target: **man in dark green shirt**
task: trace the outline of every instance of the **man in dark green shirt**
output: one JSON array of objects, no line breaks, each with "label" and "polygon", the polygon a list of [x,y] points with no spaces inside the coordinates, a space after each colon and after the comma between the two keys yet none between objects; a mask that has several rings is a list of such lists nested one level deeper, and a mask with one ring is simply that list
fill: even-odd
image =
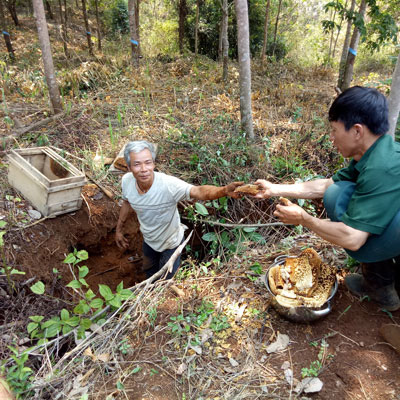
[{"label": "man in dark green shirt", "polygon": [[362,263],[362,274],[350,274],[345,278],[345,282],[350,291],[360,296],[366,295],[390,312],[400,308],[400,300],[395,288],[395,275],[400,263],[400,144],[395,142],[390,136],[385,135],[388,129],[388,110],[386,98],[375,89],[356,86],[346,90],[335,99],[329,111],[329,118],[331,126],[331,139],[334,145],[345,158],[352,158],[349,166],[337,172],[332,178],[315,180],[296,184],[276,184],[263,180],[256,181],[264,190],[255,197],[264,198],[279,196],[308,199],[323,198],[329,219],[319,219],[309,214],[302,208],[290,202],[286,205],[278,205],[274,214],[284,223],[305,226],[331,243],[342,246],[350,255]]}]

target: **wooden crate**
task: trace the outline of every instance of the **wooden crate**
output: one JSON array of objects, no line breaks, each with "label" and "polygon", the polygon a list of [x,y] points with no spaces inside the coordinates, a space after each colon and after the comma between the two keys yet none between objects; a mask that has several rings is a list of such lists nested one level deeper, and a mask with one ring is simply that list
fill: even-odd
[{"label": "wooden crate", "polygon": [[45,216],[54,215],[58,215],[80,209],[82,202],[81,194],[82,188],[86,183],[85,174],[79,170],[51,149],[47,147],[38,147],[34,148],[29,148],[12,150],[8,156],[9,162],[8,181],[16,189],[27,199],[31,202],[33,206]]}]

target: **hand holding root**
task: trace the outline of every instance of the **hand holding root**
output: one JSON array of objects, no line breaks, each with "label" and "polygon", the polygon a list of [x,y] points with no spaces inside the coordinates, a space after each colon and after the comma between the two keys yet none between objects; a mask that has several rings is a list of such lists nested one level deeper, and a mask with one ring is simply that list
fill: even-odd
[{"label": "hand holding root", "polygon": [[242,197],[242,194],[235,192],[236,188],[241,187],[239,186],[243,185],[243,182],[234,182],[227,185],[226,186],[226,195],[228,196],[236,199]]},{"label": "hand holding root", "polygon": [[304,220],[303,216],[305,212],[301,207],[293,203],[289,200],[285,198],[279,198],[280,204],[277,205],[273,215],[280,219],[279,220],[286,224],[295,225],[301,225]]}]

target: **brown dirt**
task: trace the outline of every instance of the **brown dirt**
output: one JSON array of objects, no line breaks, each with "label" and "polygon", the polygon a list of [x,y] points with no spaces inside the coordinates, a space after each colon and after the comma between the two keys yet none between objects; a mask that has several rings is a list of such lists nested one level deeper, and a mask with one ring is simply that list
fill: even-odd
[{"label": "brown dirt", "polygon": [[[214,292],[221,292],[221,299],[225,299],[224,290],[228,285],[238,279],[251,289],[251,294],[238,290],[232,295],[249,303],[259,301],[267,312],[267,318],[263,324],[258,323],[254,337],[256,356],[260,364],[273,369],[276,384],[273,394],[279,398],[294,398],[290,387],[284,379],[281,367],[284,361],[290,361],[295,378],[301,379],[301,368],[309,367],[312,362],[318,359],[319,345],[323,337],[329,345],[327,353],[331,355],[319,376],[325,385],[319,394],[306,395],[314,399],[399,399],[400,389],[400,370],[399,355],[388,345],[384,343],[378,332],[382,324],[391,322],[400,323],[400,312],[394,312],[391,316],[379,310],[373,303],[361,302],[349,294],[341,280],[338,292],[334,300],[332,313],[322,320],[305,325],[288,322],[269,307],[265,289],[258,287],[246,278],[245,265],[239,260],[237,265],[224,280],[213,282]],[[71,279],[66,265],[61,262],[74,247],[89,250],[88,264],[90,271],[87,280],[95,291],[99,283],[108,284],[113,290],[121,280],[126,288],[144,279],[140,268],[141,242],[138,223],[134,218],[126,231],[131,240],[131,248],[124,253],[116,247],[114,241],[114,232],[119,210],[117,204],[109,199],[94,185],[87,185],[83,191],[85,200],[79,211],[44,221],[28,228],[10,232],[7,237],[7,255],[13,266],[26,272],[25,280],[32,277],[54,286],[53,268],[57,268],[62,277],[60,282],[65,285]],[[176,301],[172,293],[159,308],[155,325],[148,326],[145,336],[139,332],[129,338],[133,353],[127,356],[128,361],[137,360],[143,370],[123,382],[129,399],[181,399],[184,392],[188,390],[188,383],[169,365],[163,366],[163,352],[174,358],[170,335],[167,330],[154,332],[154,326],[166,326],[172,315],[176,315],[181,307],[186,307],[192,300],[190,286],[183,284],[186,298]],[[265,348],[275,337],[271,330],[289,335],[290,345],[287,351],[269,355],[265,352]],[[230,346],[232,356],[240,362],[244,362],[246,353],[237,334],[227,338],[225,343]],[[115,391],[115,380],[111,378],[104,382],[104,388],[97,393],[109,394]],[[325,242],[318,244],[318,250],[326,256],[330,252]],[[211,351],[203,354],[204,360],[214,360]],[[197,298],[207,297],[210,293],[203,292]],[[135,263],[127,260],[131,255],[135,258]],[[310,342],[318,342],[318,347],[311,346]],[[262,263],[264,268],[268,265],[270,261]],[[247,329],[244,323],[239,329]],[[202,394],[199,387],[198,395]],[[27,315],[32,315],[31,309]]]}]

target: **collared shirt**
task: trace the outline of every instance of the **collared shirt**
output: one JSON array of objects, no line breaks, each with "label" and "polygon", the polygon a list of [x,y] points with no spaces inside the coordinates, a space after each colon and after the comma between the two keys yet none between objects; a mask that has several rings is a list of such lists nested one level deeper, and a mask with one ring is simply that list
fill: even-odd
[{"label": "collared shirt", "polygon": [[356,229],[373,234],[382,234],[385,228],[400,209],[400,143],[394,141],[392,137],[388,135],[383,135],[377,139],[371,147],[367,150],[359,161],[351,160],[349,166],[338,171],[332,178],[334,182],[341,181],[351,181],[356,183],[355,190],[350,200],[347,211],[342,218],[342,222]]},{"label": "collared shirt", "polygon": [[139,194],[136,187],[136,180],[130,171],[122,177],[122,195],[123,199],[128,201],[137,215],[144,241],[154,250],[159,252],[177,247],[181,242],[184,235],[184,227],[181,223],[177,207],[178,202],[185,199],[190,200],[190,192],[193,185],[187,183],[175,177],[158,172],[154,172],[154,180],[152,185],[146,194]]}]

